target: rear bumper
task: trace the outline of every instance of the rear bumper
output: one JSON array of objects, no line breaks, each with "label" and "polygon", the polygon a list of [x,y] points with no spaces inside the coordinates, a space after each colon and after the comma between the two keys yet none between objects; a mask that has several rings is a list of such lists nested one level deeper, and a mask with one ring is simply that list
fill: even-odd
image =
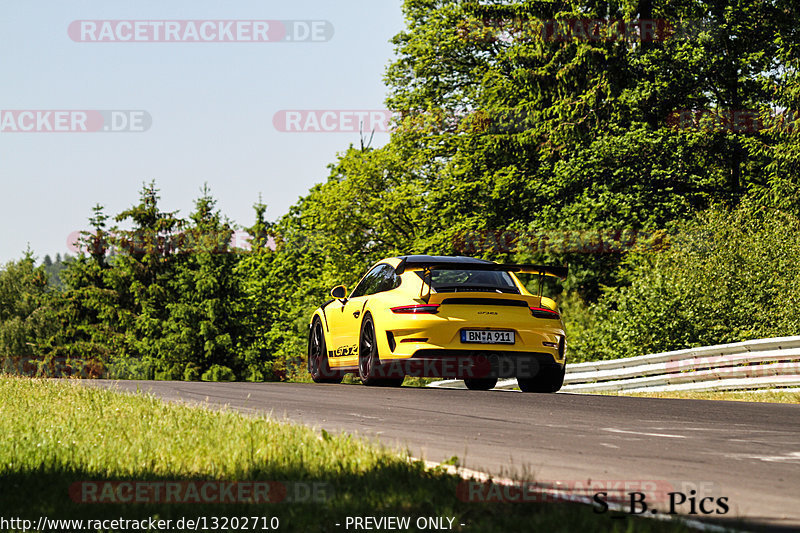
[{"label": "rear bumper", "polygon": [[[494,315],[479,315],[483,308],[452,305],[434,315],[423,315],[403,317],[392,315],[376,318],[381,361],[442,359],[448,357],[466,357],[470,355],[504,354],[514,365],[526,357],[536,361],[549,357],[551,363],[563,365],[565,361],[566,343],[564,326],[561,320],[533,318],[527,308],[510,308],[499,311]],[[471,343],[463,342],[461,334],[464,330],[506,331],[514,333],[514,344]]]},{"label": "rear bumper", "polygon": [[563,367],[551,353],[508,351],[501,351],[481,349],[421,349],[408,358],[391,359],[382,357],[381,374],[388,378],[406,376],[455,379],[534,377],[544,368]]}]

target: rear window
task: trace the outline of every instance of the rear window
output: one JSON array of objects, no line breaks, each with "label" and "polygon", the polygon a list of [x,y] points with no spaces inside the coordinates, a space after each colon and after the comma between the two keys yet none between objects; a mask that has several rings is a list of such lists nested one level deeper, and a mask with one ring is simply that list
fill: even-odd
[{"label": "rear window", "polygon": [[[500,271],[486,271],[463,269],[457,270],[432,270],[431,275],[432,288],[438,292],[495,292],[520,294],[509,273]],[[417,275],[423,277],[422,271],[417,271]]]}]

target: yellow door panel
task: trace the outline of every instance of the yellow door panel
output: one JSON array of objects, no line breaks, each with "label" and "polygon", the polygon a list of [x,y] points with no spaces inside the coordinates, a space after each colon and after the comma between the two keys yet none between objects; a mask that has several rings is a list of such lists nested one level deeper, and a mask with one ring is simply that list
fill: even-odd
[{"label": "yellow door panel", "polygon": [[366,297],[356,297],[347,301],[342,314],[341,331],[341,344],[345,350],[341,358],[341,365],[346,366],[354,366],[358,364],[358,349],[361,323],[363,318],[363,312],[366,301]]},{"label": "yellow door panel", "polygon": [[339,301],[334,301],[327,306],[324,310],[328,325],[329,337],[328,350],[334,352],[342,345],[342,327],[344,314],[344,305]]}]

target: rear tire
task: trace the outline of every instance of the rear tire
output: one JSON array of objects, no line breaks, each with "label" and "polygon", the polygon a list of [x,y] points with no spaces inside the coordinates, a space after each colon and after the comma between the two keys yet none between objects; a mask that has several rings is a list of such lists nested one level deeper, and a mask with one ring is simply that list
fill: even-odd
[{"label": "rear tire", "polygon": [[399,378],[389,378],[381,377],[381,365],[374,325],[371,315],[367,314],[362,322],[359,344],[359,377],[364,385],[371,386],[400,387],[404,380],[404,376]]},{"label": "rear tire", "polygon": [[332,370],[329,363],[326,344],[321,322],[319,318],[315,318],[312,324],[309,341],[308,360],[308,370],[311,375],[312,379],[315,383],[330,383],[337,384],[342,382],[344,375],[340,372]]},{"label": "rear tire", "polygon": [[465,384],[468,390],[478,390],[485,391],[493,389],[497,385],[498,379],[496,378],[474,378],[470,379],[464,379]]},{"label": "rear tire", "polygon": [[550,366],[541,366],[536,376],[528,378],[524,378],[518,377],[517,380],[519,387],[522,392],[540,393],[555,393],[562,387],[565,375],[565,366],[559,365],[552,365]]}]

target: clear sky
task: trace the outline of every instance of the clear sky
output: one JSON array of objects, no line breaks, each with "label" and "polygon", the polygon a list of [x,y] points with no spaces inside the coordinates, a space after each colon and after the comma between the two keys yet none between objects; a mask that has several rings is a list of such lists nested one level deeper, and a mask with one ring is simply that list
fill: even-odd
[{"label": "clear sky", "polygon": [[[0,135],[0,229],[0,262],[20,258],[28,243],[38,257],[68,252],[68,235],[87,227],[92,206],[100,202],[111,216],[135,203],[142,183],[154,179],[161,190],[162,207],[187,217],[203,183],[207,182],[222,211],[240,225],[252,224],[252,205],[262,193],[269,219],[276,219],[315,183],[324,181],[337,153],[360,141],[358,132],[284,133],[273,126],[273,118],[280,110],[379,110],[385,107],[384,71],[394,54],[389,39],[404,28],[399,0],[286,1],[244,0],[225,2],[206,0],[116,2],[104,0],[54,2],[3,2],[0,20],[0,63],[5,78],[0,90],[1,128]],[[86,20],[140,21],[297,20],[327,21],[335,30],[332,39],[322,42],[80,42],[70,38],[70,23]],[[148,130],[135,132],[19,132],[14,127],[31,127],[33,119],[17,112],[37,110],[144,110],[153,121]],[[40,116],[37,128],[57,128],[56,115]],[[388,133],[377,133],[372,146],[386,144]],[[116,37],[129,35],[115,22]]]}]

